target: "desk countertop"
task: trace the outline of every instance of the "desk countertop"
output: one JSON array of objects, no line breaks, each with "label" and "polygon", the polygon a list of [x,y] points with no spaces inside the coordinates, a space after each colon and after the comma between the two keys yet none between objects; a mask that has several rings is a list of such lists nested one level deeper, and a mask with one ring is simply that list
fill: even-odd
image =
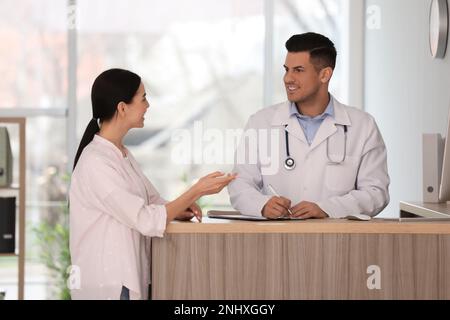
[{"label": "desk countertop", "polygon": [[206,233],[305,233],[346,234],[450,234],[450,221],[430,221],[402,222],[378,219],[373,219],[370,221],[356,221],[328,219],[316,220],[292,221],[266,221],[268,222],[215,219],[203,217],[203,223],[193,222],[172,222],[166,229],[166,234],[195,233],[203,234]]}]

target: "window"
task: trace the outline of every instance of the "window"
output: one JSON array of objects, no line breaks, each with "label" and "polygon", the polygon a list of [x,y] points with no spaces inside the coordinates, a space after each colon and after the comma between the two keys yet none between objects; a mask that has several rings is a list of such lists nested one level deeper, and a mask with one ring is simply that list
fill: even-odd
[{"label": "window", "polygon": [[[176,197],[193,178],[217,169],[231,170],[225,166],[198,164],[174,165],[172,157],[172,134],[178,129],[190,130],[193,134],[195,121],[202,122],[202,132],[212,129],[241,128],[248,116],[258,110],[262,103],[263,51],[264,35],[263,1],[255,0],[242,2],[237,0],[216,2],[204,0],[187,1],[175,0],[166,1],[164,7],[155,1],[135,1],[131,7],[129,0],[96,1],[98,7],[109,6],[99,17],[90,0],[80,0],[79,4],[80,18],[78,33],[78,68],[80,76],[78,80],[78,134],[80,138],[92,114],[90,100],[90,86],[99,72],[112,67],[122,67],[138,73],[145,82],[150,104],[144,129],[133,131],[127,136],[127,144],[161,194],[170,200]],[[222,203],[228,203],[226,193],[209,198],[219,197]],[[191,154],[204,151],[191,144]],[[233,147],[223,152],[234,152]],[[203,147],[207,145],[208,141],[203,141]]]},{"label": "window", "polygon": [[0,108],[45,108],[52,107],[65,108],[67,96],[67,54],[66,17],[66,5],[64,1],[52,0],[41,0],[37,1],[27,0],[20,1],[6,0],[0,0],[0,49],[2,56],[0,63],[0,69],[2,76],[0,80]]},{"label": "window", "polygon": [[[44,299],[49,295],[48,284],[50,280],[43,272],[44,268],[38,259],[40,248],[36,246],[33,228],[44,218],[58,215],[61,201],[65,202],[67,182],[56,181],[65,170],[66,156],[66,120],[62,117],[45,116],[48,110],[57,110],[56,114],[63,115],[65,111],[68,90],[67,83],[67,29],[66,25],[67,3],[59,0],[20,1],[0,0],[0,49],[2,56],[0,63],[1,76],[0,81],[0,116],[27,116],[27,163],[26,236],[25,299]],[[17,257],[0,258],[0,286],[6,290],[6,299],[17,299]],[[17,165],[18,153],[17,129],[13,125],[10,129],[13,154]],[[18,166],[15,164],[16,178]],[[43,116],[33,117],[38,114]]]}]

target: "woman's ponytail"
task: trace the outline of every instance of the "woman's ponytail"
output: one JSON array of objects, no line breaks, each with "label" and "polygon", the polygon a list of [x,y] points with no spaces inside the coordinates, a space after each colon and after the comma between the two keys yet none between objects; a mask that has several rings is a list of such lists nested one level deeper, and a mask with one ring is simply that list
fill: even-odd
[{"label": "woman's ponytail", "polygon": [[89,123],[84,133],[79,146],[75,157],[73,169],[75,169],[75,167],[83,150],[93,139],[96,133],[98,133],[100,129],[98,125],[97,119],[92,119]]},{"label": "woman's ponytail", "polygon": [[96,133],[100,131],[98,120],[102,123],[111,119],[116,113],[118,104],[121,102],[130,103],[135,95],[141,83],[141,77],[130,71],[116,68],[107,70],[101,73],[95,80],[92,86],[91,94],[92,110],[93,118],[89,123],[84,133],[76,154],[74,161],[74,169],[84,149],[93,139]]}]

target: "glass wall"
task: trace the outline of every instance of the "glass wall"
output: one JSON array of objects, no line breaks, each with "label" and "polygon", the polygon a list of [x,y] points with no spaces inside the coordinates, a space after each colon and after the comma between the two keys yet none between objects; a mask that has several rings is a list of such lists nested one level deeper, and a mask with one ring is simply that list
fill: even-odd
[{"label": "glass wall", "polygon": [[[68,88],[67,83],[67,2],[59,0],[22,0],[18,1],[0,0],[0,7],[0,118],[11,111],[22,110],[21,115],[26,116],[39,109],[44,112],[48,108],[60,109],[62,114],[66,106]],[[34,229],[40,222],[55,220],[60,215],[61,201],[65,202],[67,185],[67,181],[63,182],[61,178],[65,171],[66,157],[66,119],[43,116],[27,118],[27,143],[26,223],[26,276],[25,299],[43,299],[51,294],[49,284],[52,280],[47,276],[45,267],[39,258],[42,253],[41,247],[37,244]],[[0,257],[0,287],[6,290],[6,299],[17,299],[17,267],[18,259],[14,257]],[[18,184],[18,126],[12,125],[7,127],[10,134],[14,160],[14,180]]]},{"label": "glass wall", "polygon": [[[176,0],[165,1],[164,7],[157,1],[135,1],[131,3],[125,0],[96,1],[97,6],[92,7],[92,1],[79,0],[78,49],[78,138],[82,135],[84,127],[92,116],[90,101],[90,86],[100,72],[113,66],[129,69],[141,75],[145,83],[150,105],[146,118],[145,129],[131,132],[126,142],[142,166],[145,172],[165,197],[171,199],[181,192],[193,178],[212,170],[220,169],[229,170],[222,165],[189,164],[177,165],[172,162],[172,133],[178,129],[193,130],[195,121],[201,121],[204,131],[212,128],[221,130],[232,127],[241,127],[249,115],[261,107],[262,88],[264,29],[263,2],[259,0],[213,2],[205,0],[186,1]],[[99,17],[95,8],[108,7]],[[220,195],[221,201],[226,202],[225,195]]]},{"label": "glass wall", "polygon": [[67,39],[66,16],[67,4],[60,0],[0,0],[0,50],[1,54],[0,65],[0,108],[37,108],[54,107],[65,108],[67,93]]}]

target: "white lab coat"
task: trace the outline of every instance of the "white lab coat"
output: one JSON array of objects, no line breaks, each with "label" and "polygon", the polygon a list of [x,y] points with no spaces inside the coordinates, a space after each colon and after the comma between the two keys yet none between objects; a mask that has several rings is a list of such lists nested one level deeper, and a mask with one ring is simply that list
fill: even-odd
[{"label": "white lab coat", "polygon": [[[262,110],[251,116],[244,130],[255,129],[269,129],[278,130],[278,150],[269,152],[272,156],[269,163],[262,161],[261,146],[250,148],[242,140],[236,151],[234,171],[238,173],[237,177],[228,187],[232,206],[243,214],[260,216],[264,205],[273,196],[267,187],[270,183],[280,195],[292,200],[292,207],[302,201],[314,202],[332,218],[341,218],[351,214],[365,214],[374,216],[383,210],[389,202],[389,194],[388,189],[390,181],[388,174],[386,147],[374,119],[368,113],[341,104],[333,96],[335,119],[329,116],[325,118],[315,136],[311,146],[308,145],[304,132],[295,116],[290,117],[289,102],[282,103]],[[289,171],[284,168],[284,162],[286,158],[285,125],[289,135],[290,155],[296,162],[295,170]],[[344,131],[343,125],[348,125],[346,153],[345,161],[341,164],[330,164],[327,155],[327,140],[329,137],[329,155],[334,162],[343,158]],[[280,162],[277,171],[264,174],[262,168],[273,164],[274,159]],[[256,153],[257,163],[248,161],[249,153]],[[236,163],[238,158],[243,159],[243,155],[247,155],[245,163]]]},{"label": "white lab coat", "polygon": [[160,197],[158,193],[142,172],[129,150],[127,158],[124,158],[120,150],[107,140],[96,135],[91,143],[84,149],[72,176],[70,191],[70,248],[72,263],[76,268],[71,282],[74,287],[71,291],[72,299],[119,299],[123,285],[130,290],[130,299],[147,299],[150,280],[150,236],[162,237],[166,227],[166,217],[165,200]]}]

